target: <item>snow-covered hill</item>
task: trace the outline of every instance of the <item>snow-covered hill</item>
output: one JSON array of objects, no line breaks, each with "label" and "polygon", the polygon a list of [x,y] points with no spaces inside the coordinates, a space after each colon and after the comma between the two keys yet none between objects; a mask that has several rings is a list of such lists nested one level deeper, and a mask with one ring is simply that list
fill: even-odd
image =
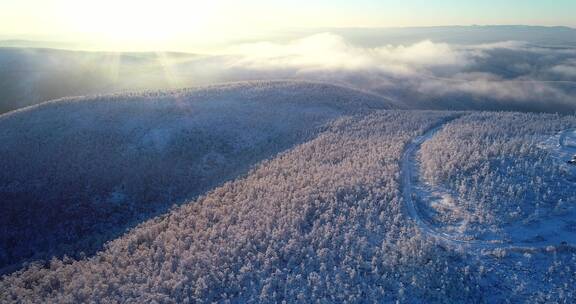
[{"label": "snow-covered hill", "polygon": [[0,47],[0,303],[553,303],[576,303],[576,166],[569,161],[576,153],[576,57],[574,29],[508,26],[504,27],[477,26],[400,29],[324,29],[235,43],[212,54],[94,52]]},{"label": "snow-covered hill", "polygon": [[238,83],[188,90],[64,99],[53,101],[0,116],[0,232],[0,266],[14,265],[4,271],[15,270],[19,262],[64,254],[76,256],[81,252],[92,253],[106,241],[120,234],[124,229],[167,209],[172,205],[194,197],[225,181],[244,173],[254,164],[290,147],[313,137],[324,124],[345,115],[396,107],[378,96],[350,89],[320,83],[274,81]]},{"label": "snow-covered hill", "polygon": [[[0,283],[0,302],[84,303],[94,301],[132,303],[198,303],[205,302],[240,303],[301,302],[305,303],[366,302],[389,303],[574,303],[576,252],[570,245],[554,244],[514,247],[507,244],[474,250],[465,242],[443,242],[431,231],[425,230],[408,209],[403,177],[405,153],[418,155],[412,147],[421,140],[424,177],[430,176],[428,167],[436,166],[442,178],[449,172],[448,187],[462,177],[472,185],[464,195],[476,194],[474,185],[487,185],[497,198],[515,198],[499,188],[508,186],[512,180],[499,169],[517,170],[530,161],[538,163],[526,173],[529,179],[535,173],[554,173],[556,164],[528,143],[537,143],[540,136],[574,124],[574,117],[488,113],[478,114],[443,112],[399,111],[378,111],[371,114],[340,118],[330,123],[315,137],[258,166],[251,172],[163,215],[145,222],[110,243],[95,256],[81,259],[55,259],[45,265],[35,264],[22,271],[3,277]],[[549,175],[532,189],[513,183],[514,191],[528,193],[549,189]],[[469,176],[460,173],[458,164],[467,159],[471,166],[465,169],[477,173]],[[507,167],[500,166],[500,159],[506,155],[518,158]],[[493,208],[497,215],[504,214],[487,200],[476,207]],[[519,203],[528,208],[531,202],[510,200],[503,207]],[[485,155],[496,167],[476,166],[486,162]],[[566,188],[562,195],[574,195],[574,190]],[[504,143],[501,150],[491,143]],[[473,132],[479,126],[484,125],[484,131]],[[494,177],[494,186],[484,182]],[[554,195],[540,198],[545,202]]]},{"label": "snow-covered hill", "polygon": [[[98,301],[109,302],[160,302],[167,303],[224,302],[313,302],[320,300],[327,302],[354,302],[391,300],[399,296],[419,299],[447,297],[454,300],[472,299],[479,292],[476,287],[465,293],[463,283],[474,279],[473,274],[464,273],[458,265],[448,263],[454,253],[435,250],[434,246],[419,236],[403,214],[397,187],[398,162],[405,142],[444,118],[445,114],[432,113],[393,112],[336,121],[319,136],[260,166],[246,177],[218,188],[197,200],[141,225],[110,244],[107,249],[96,256],[79,262],[54,261],[48,269],[33,268],[6,278],[0,284],[0,301],[35,301],[65,303]],[[447,286],[451,290],[447,296],[437,290],[438,286]],[[33,288],[26,288],[26,282],[32,282]]]}]

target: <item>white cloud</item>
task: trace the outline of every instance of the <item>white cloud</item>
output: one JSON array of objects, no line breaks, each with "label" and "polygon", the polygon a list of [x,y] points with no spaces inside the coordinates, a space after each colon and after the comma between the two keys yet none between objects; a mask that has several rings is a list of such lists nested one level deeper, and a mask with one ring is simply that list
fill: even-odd
[{"label": "white cloud", "polygon": [[574,77],[576,77],[576,61],[574,61],[574,64],[568,64],[556,65],[549,70],[555,73],[563,76]]},{"label": "white cloud", "polygon": [[230,49],[230,53],[239,54],[241,59],[237,60],[234,65],[260,69],[279,68],[294,68],[304,70],[328,69],[333,70],[377,70],[390,73],[404,75],[416,73],[425,67],[444,66],[462,66],[468,64],[469,59],[467,54],[443,43],[435,43],[428,40],[407,46],[394,46],[390,45],[374,48],[366,48],[350,45],[342,37],[329,33],[322,33],[283,44],[267,42],[240,45]]},{"label": "white cloud", "polygon": [[573,99],[560,90],[554,88],[543,82],[529,80],[515,81],[505,80],[495,75],[487,73],[469,73],[457,75],[450,79],[430,79],[420,82],[418,89],[421,93],[439,96],[455,93],[465,93],[480,96],[484,96],[500,100],[512,100],[516,101],[529,100],[546,100],[553,99],[562,102],[571,102]]},{"label": "white cloud", "polygon": [[521,41],[517,41],[511,40],[509,41],[503,41],[499,42],[489,43],[474,45],[470,46],[469,49],[474,50],[483,50],[504,49],[510,49],[514,50],[523,49],[529,47],[528,43]]},{"label": "white cloud", "polygon": [[385,95],[395,97],[408,103],[425,104],[431,101],[445,98],[448,102],[456,97],[465,102],[479,104],[483,100],[495,100],[516,105],[526,102],[576,104],[576,100],[565,87],[553,83],[561,77],[576,75],[576,66],[573,61],[565,60],[573,54],[566,50],[538,47],[519,41],[507,41],[477,45],[454,45],[426,40],[410,45],[386,45],[378,47],[362,47],[351,44],[341,37],[331,33],[322,33],[285,43],[265,42],[238,45],[227,50],[230,55],[214,63],[222,71],[220,79],[233,80],[285,78],[307,80],[316,80],[348,85]]}]

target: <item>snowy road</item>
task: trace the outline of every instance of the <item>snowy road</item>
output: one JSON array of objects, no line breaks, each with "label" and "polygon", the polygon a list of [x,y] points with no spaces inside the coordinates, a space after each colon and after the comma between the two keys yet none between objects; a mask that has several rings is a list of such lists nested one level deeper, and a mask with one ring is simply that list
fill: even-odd
[{"label": "snowy road", "polygon": [[[430,139],[446,125],[444,124],[431,129],[424,134],[413,139],[406,147],[401,162],[401,189],[407,212],[410,218],[412,218],[422,233],[428,236],[448,245],[466,247],[472,249],[495,249],[518,248],[516,249],[559,245],[558,238],[554,238],[535,243],[530,244],[526,242],[507,242],[500,240],[474,240],[461,234],[449,233],[442,231],[424,218],[420,212],[417,205],[417,199],[424,200],[431,200],[431,195],[422,195],[419,185],[420,181],[419,177],[420,171],[417,153],[420,149],[423,143]],[[566,138],[569,131],[564,131],[559,140],[559,145],[566,148]],[[572,243],[573,235],[566,235],[565,239]],[[568,232],[562,231],[556,231],[558,236]]]},{"label": "snowy road", "polygon": [[401,162],[401,188],[404,201],[409,215],[416,223],[422,232],[428,236],[449,244],[461,246],[463,245],[484,248],[491,248],[494,244],[488,242],[465,240],[453,235],[439,231],[421,217],[416,206],[415,198],[417,192],[414,185],[417,179],[418,170],[417,159],[417,153],[423,143],[433,137],[438,131],[442,129],[444,125],[440,125],[428,131],[424,134],[415,138],[406,147]]}]

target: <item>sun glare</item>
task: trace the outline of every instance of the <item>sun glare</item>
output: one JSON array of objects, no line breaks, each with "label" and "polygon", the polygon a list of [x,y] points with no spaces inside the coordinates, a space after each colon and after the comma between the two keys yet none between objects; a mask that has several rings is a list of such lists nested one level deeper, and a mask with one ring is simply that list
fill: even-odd
[{"label": "sun glare", "polygon": [[207,34],[209,27],[211,32],[215,29],[211,23],[216,11],[216,3],[208,1],[182,1],[178,0],[156,1],[146,1],[126,0],[122,1],[104,0],[88,4],[73,2],[69,2],[67,10],[80,13],[74,14],[63,13],[63,19],[72,30],[88,39],[96,39],[121,48],[127,46],[136,47],[142,47],[190,39],[203,39]]}]

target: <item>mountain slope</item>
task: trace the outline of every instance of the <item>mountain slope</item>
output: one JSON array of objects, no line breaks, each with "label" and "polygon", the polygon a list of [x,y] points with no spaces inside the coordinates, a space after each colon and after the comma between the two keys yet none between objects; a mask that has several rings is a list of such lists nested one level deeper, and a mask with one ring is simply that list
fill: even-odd
[{"label": "mountain slope", "polygon": [[340,87],[318,83],[275,81],[238,83],[188,90],[64,99],[46,103],[0,116],[0,249],[0,267],[13,265],[3,271],[15,270],[19,262],[65,254],[77,256],[82,252],[90,253],[101,247],[102,243],[122,233],[124,229],[167,209],[171,205],[193,197],[223,182],[247,171],[251,165],[314,136],[322,125],[341,116],[394,106],[375,95]]},{"label": "mountain slope", "polygon": [[480,296],[478,288],[466,289],[468,281],[476,282],[475,274],[464,272],[462,267],[447,262],[455,258],[454,253],[436,250],[434,245],[421,238],[403,215],[396,176],[403,145],[411,138],[451,114],[439,113],[391,112],[338,120],[314,140],[303,144],[258,167],[247,176],[218,188],[197,200],[141,225],[108,245],[106,250],[92,258],[79,261],[54,261],[46,270],[35,266],[24,272],[5,278],[0,284],[0,301],[20,301],[69,303],[98,301],[107,302],[155,302],[170,303],[225,302],[242,303],[253,302],[386,302],[407,295],[416,302],[433,299],[451,302],[471,300]]},{"label": "mountain slope", "polygon": [[[537,137],[574,124],[574,116],[560,122],[558,116],[488,113],[401,111],[377,111],[366,115],[340,118],[330,123],[314,138],[260,164],[247,175],[225,184],[163,215],[145,222],[110,243],[93,257],[77,259],[53,259],[50,263],[33,265],[0,279],[0,302],[77,303],[91,302],[132,303],[268,303],[272,302],[335,303],[348,302],[401,303],[573,303],[576,295],[571,287],[576,284],[576,250],[569,244],[552,244],[516,247],[514,243],[474,250],[463,242],[441,242],[432,234],[426,232],[408,209],[406,195],[401,189],[405,181],[400,164],[404,154],[421,155],[421,165],[425,178],[427,167],[435,164],[436,156],[445,161],[436,164],[441,172],[450,172],[453,164],[470,156],[472,165],[489,153],[498,158],[504,155],[518,157],[518,164],[534,160],[533,149],[516,149],[518,140],[537,143]],[[484,147],[475,141],[493,138],[499,144],[502,135],[509,139],[502,150],[495,149],[489,140]],[[544,154],[538,154],[546,164],[557,168]],[[503,175],[496,183],[509,184],[509,179]],[[415,142],[423,143],[421,149],[412,150]],[[474,132],[481,124],[486,131]],[[456,153],[456,160],[444,160]],[[488,169],[479,175],[492,175]],[[494,195],[506,197],[505,191]],[[469,152],[481,148],[481,153]],[[450,141],[446,134],[454,134]]]}]

